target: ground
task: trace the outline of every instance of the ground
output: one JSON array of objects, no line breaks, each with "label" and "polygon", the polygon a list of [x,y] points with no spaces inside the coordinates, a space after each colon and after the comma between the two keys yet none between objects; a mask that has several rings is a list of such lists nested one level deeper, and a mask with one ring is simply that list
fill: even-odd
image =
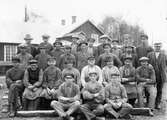
[{"label": "ground", "polygon": [[[7,88],[5,87],[1,88],[0,89],[0,119],[3,120],[55,120],[55,118],[43,117],[42,118],[40,117],[24,118],[20,117],[10,118],[7,117],[7,113],[3,114],[5,113],[1,113],[3,101],[2,100],[3,95],[5,94],[5,90],[7,90]],[[165,111],[164,109],[166,105],[166,104],[164,101],[162,104],[162,109],[158,111],[157,109],[155,112],[155,113],[154,117],[142,116],[134,116],[135,120],[166,120],[167,118],[167,112],[165,115]],[[0,77],[0,84],[5,85],[5,79],[4,77]]]}]

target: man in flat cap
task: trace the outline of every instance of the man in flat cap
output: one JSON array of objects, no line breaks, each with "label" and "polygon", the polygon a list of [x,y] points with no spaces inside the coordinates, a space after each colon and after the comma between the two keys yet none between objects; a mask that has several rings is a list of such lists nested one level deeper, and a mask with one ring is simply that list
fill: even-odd
[{"label": "man in flat cap", "polygon": [[109,83],[105,88],[105,96],[106,104],[104,106],[105,110],[107,111],[109,115],[117,119],[120,118],[124,118],[131,119],[131,117],[130,113],[132,109],[132,106],[131,105],[127,103],[127,95],[125,87],[119,82],[121,81],[119,75],[119,74],[114,73],[112,74],[111,75],[111,80],[110,78]]},{"label": "man in flat cap", "polygon": [[102,76],[102,71],[100,67],[96,65],[95,64],[95,57],[93,56],[89,56],[87,59],[88,65],[87,65],[84,67],[83,68],[81,72],[81,83],[83,87],[85,86],[88,81],[90,81],[89,76],[88,76],[90,71],[96,71],[97,73],[98,79],[97,80],[101,85],[103,81]]},{"label": "man in flat cap", "polygon": [[33,59],[29,61],[30,67],[29,67],[25,70],[24,77],[24,83],[25,89],[23,95],[23,110],[37,110],[38,106],[39,108],[40,99],[40,95],[42,91],[43,75],[43,70],[38,68],[37,62],[38,64],[37,60]]},{"label": "man in flat cap", "polygon": [[108,43],[109,43],[110,39],[108,35],[104,35],[100,36],[99,40],[101,43],[97,48],[98,56],[100,56],[103,52],[104,54],[103,44]]},{"label": "man in flat cap", "polygon": [[105,58],[108,57],[112,57],[114,62],[114,65],[118,67],[120,67],[122,64],[120,60],[117,56],[110,52],[111,50],[111,45],[108,43],[104,43],[106,44],[103,44],[104,53],[100,55],[97,59],[96,64],[101,68],[102,68],[106,65]]},{"label": "man in flat cap", "polygon": [[128,97],[128,103],[129,103],[133,106],[134,106],[137,96],[137,86],[136,86],[137,84],[135,76],[136,74],[135,70],[136,71],[134,66],[133,65],[132,60],[133,58],[129,56],[130,57],[125,57],[124,60],[124,65],[120,67],[119,71],[120,69],[121,78],[122,78],[121,82],[124,86],[126,89]]},{"label": "man in flat cap", "polygon": [[145,34],[141,34],[140,39],[141,40],[141,44],[136,47],[136,53],[139,61],[139,58],[143,57],[147,57],[148,53],[153,51],[153,48],[152,47],[148,45],[148,36]]},{"label": "man in flat cap", "polygon": [[38,62],[38,67],[43,70],[45,70],[47,67],[48,66],[47,63],[48,58],[50,58],[50,56],[46,51],[46,47],[45,47],[41,45],[40,47],[39,45],[40,53],[35,56],[35,58]]},{"label": "man in flat cap", "polygon": [[65,51],[61,49],[62,45],[62,42],[56,40],[53,44],[53,48],[54,47],[52,51],[51,52],[51,56],[55,57],[56,59],[56,66],[59,67],[60,59],[60,57],[64,52]]},{"label": "man in flat cap", "polygon": [[[35,49],[34,45],[31,44],[31,42],[33,39],[30,34],[26,34],[24,38],[25,42],[26,47],[27,45],[26,52],[28,52],[30,54],[34,57],[38,54],[38,52],[36,48]],[[20,49],[18,46],[18,53],[20,53]]]},{"label": "man in flat cap", "polygon": [[62,120],[66,119],[70,120],[74,120],[74,117],[72,117],[72,114],[78,110],[81,103],[80,100],[80,89],[78,85],[74,83],[74,76],[71,74],[67,74],[64,76],[65,82],[59,86],[58,93],[59,93],[58,96],[58,101],[54,100],[51,102],[51,106],[56,112]]},{"label": "man in flat cap", "polygon": [[97,47],[93,46],[95,41],[95,39],[93,38],[88,38],[87,43],[88,41],[88,54],[91,55],[95,56],[96,59],[97,57],[98,54],[97,53]]},{"label": "man in flat cap", "polygon": [[29,53],[27,51],[27,45],[25,44],[20,44],[19,47],[20,51],[21,52],[16,55],[20,60],[20,65],[23,70],[24,70],[28,67],[29,63],[29,59],[30,60],[34,57]]},{"label": "man in flat cap", "polygon": [[22,99],[22,95],[24,88],[23,82],[24,74],[24,70],[20,68],[20,60],[19,58],[14,56],[13,58],[12,56],[12,59],[13,67],[6,72],[6,83],[7,87],[9,90],[8,98],[9,108],[9,117],[14,117],[17,110],[21,105],[21,104],[20,100]]},{"label": "man in flat cap", "polygon": [[98,75],[97,71],[89,71],[88,76],[90,80],[91,81],[87,82],[82,90],[83,100],[84,100],[84,104],[80,106],[81,111],[85,116],[87,120],[94,120],[92,119],[99,120],[105,120],[105,118],[103,117],[98,117],[104,113],[104,108],[103,103],[105,99],[104,90],[103,85],[99,83],[97,79],[98,79]]},{"label": "man in flat cap", "polygon": [[112,46],[111,50],[113,54],[114,54],[119,58],[120,58],[122,54],[122,50],[119,48],[118,47],[119,40],[117,39],[113,39],[112,42]]},{"label": "man in flat cap", "polygon": [[[146,95],[147,98],[148,96],[148,102],[147,106],[151,109],[154,110],[156,96],[157,94],[156,85],[155,87],[156,83],[156,78],[154,69],[152,65],[148,63],[149,59],[150,58],[144,57],[142,57],[139,59],[141,66],[139,66],[136,70],[136,75],[137,85],[138,93],[139,107],[144,107],[144,103],[143,99],[144,101],[143,93],[145,93],[145,89],[149,95],[149,96]],[[153,115],[153,113],[150,114]]]},{"label": "man in flat cap", "polygon": [[44,34],[43,36],[42,34],[42,38],[43,42],[40,43],[39,46],[44,46],[46,49],[46,53],[50,54],[51,50],[52,52],[53,46],[52,47],[51,43],[49,43],[49,39],[51,37],[47,34]]},{"label": "man in flat cap", "polygon": [[62,71],[65,67],[66,69],[65,61],[68,59],[73,59],[74,64],[73,65],[75,68],[76,66],[76,59],[75,55],[71,53],[71,46],[68,45],[66,46],[65,47],[64,53],[60,56],[59,57],[60,62],[59,63],[59,67]]},{"label": "man in flat cap", "polygon": [[156,103],[155,107],[158,109],[160,109],[160,105],[162,96],[162,91],[163,85],[165,82],[167,78],[166,77],[167,60],[167,57],[164,51],[162,50],[161,49],[162,43],[155,43],[154,46],[154,51],[149,53],[148,55],[149,61],[149,62],[153,67],[155,71],[156,76],[157,92]]}]

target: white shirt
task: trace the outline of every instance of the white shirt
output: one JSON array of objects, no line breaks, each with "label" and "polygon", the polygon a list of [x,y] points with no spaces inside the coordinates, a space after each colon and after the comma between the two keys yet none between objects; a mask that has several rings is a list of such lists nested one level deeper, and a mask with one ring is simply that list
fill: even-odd
[{"label": "white shirt", "polygon": [[156,58],[158,58],[158,57],[160,53],[161,52],[155,52]]}]

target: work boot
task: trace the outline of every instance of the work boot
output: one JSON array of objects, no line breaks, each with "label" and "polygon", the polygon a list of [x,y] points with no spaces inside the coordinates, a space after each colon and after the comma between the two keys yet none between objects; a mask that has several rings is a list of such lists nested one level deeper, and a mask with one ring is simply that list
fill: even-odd
[{"label": "work boot", "polygon": [[105,117],[96,117],[96,120],[105,120]]}]

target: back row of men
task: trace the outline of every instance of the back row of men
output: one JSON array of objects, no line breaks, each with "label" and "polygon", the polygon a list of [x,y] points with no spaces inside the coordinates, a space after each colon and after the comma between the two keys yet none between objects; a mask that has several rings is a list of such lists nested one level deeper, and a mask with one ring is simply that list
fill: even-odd
[{"label": "back row of men", "polygon": [[[14,67],[6,72],[6,82],[9,89],[9,95],[10,115],[13,116],[16,110],[20,105],[18,97],[21,96],[22,100],[22,105],[24,110],[32,110],[36,109],[40,102],[40,98],[43,97],[47,99],[53,99],[51,105],[61,117],[66,117],[71,115],[81,104],[80,97],[80,91],[82,88],[83,104],[80,108],[88,119],[96,117],[98,107],[101,111],[104,109],[117,118],[128,114],[131,108],[135,105],[136,99],[138,99],[139,107],[144,107],[143,96],[143,92],[148,99],[147,106],[152,109],[157,108],[159,109],[162,95],[162,88],[166,78],[166,67],[167,59],[165,53],[161,51],[161,44],[156,42],[154,50],[148,46],[148,35],[141,35],[142,45],[136,48],[130,45],[126,45],[121,49],[117,48],[118,41],[113,39],[112,43],[113,47],[108,42],[109,38],[105,35],[101,36],[100,38],[103,43],[97,47],[93,47],[94,39],[90,38],[85,42],[75,43],[70,46],[65,46],[64,50],[61,49],[62,43],[58,41],[55,41],[53,51],[51,44],[48,43],[49,36],[45,35],[43,36],[44,42],[39,45],[40,53],[36,55],[31,54],[34,48],[27,44],[19,45],[19,53],[13,59]],[[28,44],[32,39],[28,34],[25,38]],[[30,60],[34,57],[37,60]],[[65,113],[64,110],[68,108],[69,108]],[[105,92],[101,96],[101,92]],[[130,104],[126,104],[127,100]],[[94,110],[91,113],[90,110]]]}]

